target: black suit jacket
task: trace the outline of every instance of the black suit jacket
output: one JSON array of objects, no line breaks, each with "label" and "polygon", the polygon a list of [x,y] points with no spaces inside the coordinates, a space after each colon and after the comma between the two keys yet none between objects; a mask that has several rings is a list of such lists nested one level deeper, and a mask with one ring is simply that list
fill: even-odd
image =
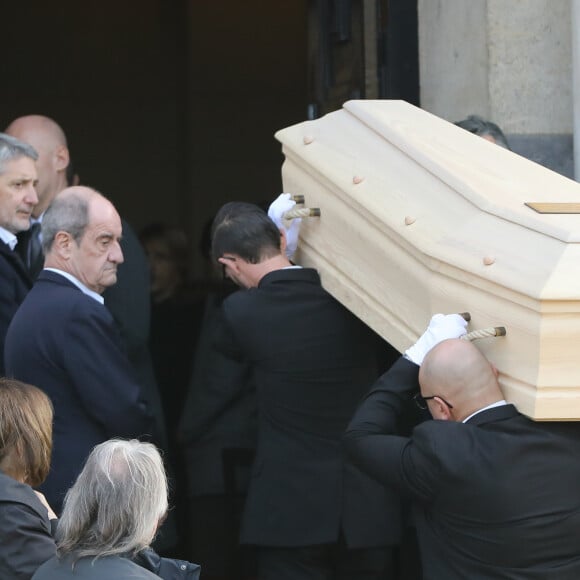
[{"label": "black suit jacket", "polygon": [[6,334],[10,323],[19,306],[22,302],[32,286],[32,281],[27,272],[24,264],[17,253],[11,250],[9,246],[0,239],[0,376],[5,375],[4,360],[3,354]]},{"label": "black suit jacket", "polygon": [[[180,438],[183,442],[184,457],[187,471],[187,486],[189,495],[223,494],[226,490],[224,478],[224,450],[235,448],[248,450],[249,454],[255,448],[256,430],[256,409],[255,392],[247,363],[229,358],[214,346],[214,331],[222,326],[222,297],[217,293],[210,293],[207,298],[204,318],[202,323],[193,366],[193,371],[180,423]],[[240,467],[234,472],[245,477],[236,477],[237,491],[246,490],[248,466]],[[229,397],[236,391],[238,396]],[[230,402],[224,406],[224,399]]]},{"label": "black suit jacket", "polygon": [[154,423],[153,442],[163,450],[169,449],[161,400],[154,372],[149,346],[150,316],[150,272],[146,256],[137,236],[128,222],[122,218],[123,237],[120,244],[125,261],[117,267],[117,283],[103,291],[104,303],[111,313],[119,331],[130,363],[148,401],[155,419]]},{"label": "black suit jacket", "polygon": [[360,466],[379,481],[409,495],[414,499],[416,522],[424,568],[424,579],[547,579],[570,580],[580,578],[580,425],[569,423],[536,423],[518,413],[512,404],[483,411],[465,423],[441,421],[426,421],[414,429],[411,439],[393,435],[398,414],[412,392],[417,390],[418,366],[402,358],[376,385],[359,408],[348,429],[346,441],[350,453]]},{"label": "black suit jacket", "polygon": [[28,249],[30,244],[32,235],[39,235],[38,231],[33,231],[31,226],[31,228],[18,234],[18,243],[15,249],[19,255],[29,274],[30,277],[34,282],[44,267],[44,256],[42,251],[33,261],[28,268],[27,263]]},{"label": "black suit jacket", "polygon": [[104,306],[85,294],[60,274],[44,270],[14,317],[6,338],[5,359],[7,375],[38,386],[48,394],[54,406],[53,451],[50,474],[42,487],[51,506],[58,511],[66,491],[74,481],[93,446],[115,436],[131,438],[151,433],[151,418],[140,387],[133,373],[111,315]]},{"label": "black suit jacket", "polygon": [[371,479],[345,460],[341,442],[343,432],[359,400],[376,376],[376,355],[367,328],[327,293],[321,286],[317,272],[311,269],[283,269],[266,274],[257,288],[237,292],[225,300],[223,310],[225,324],[218,342],[223,352],[234,358],[246,361],[253,371],[258,407],[258,438],[256,456],[246,502],[241,534],[242,542],[268,546],[298,546],[336,542],[342,527],[348,546],[356,548],[393,544],[398,540],[400,529],[399,501],[396,495]]}]

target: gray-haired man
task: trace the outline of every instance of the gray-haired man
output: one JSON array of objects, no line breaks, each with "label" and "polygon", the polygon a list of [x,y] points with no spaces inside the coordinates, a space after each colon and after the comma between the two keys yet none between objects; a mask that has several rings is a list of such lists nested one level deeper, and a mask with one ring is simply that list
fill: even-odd
[{"label": "gray-haired man", "polygon": [[29,229],[31,213],[38,200],[35,188],[37,177],[35,162],[38,156],[32,147],[10,136],[0,133],[0,298],[0,375],[4,375],[3,357],[5,336],[10,322],[18,307],[32,286],[32,282],[23,263],[14,251],[17,241],[16,234]]}]

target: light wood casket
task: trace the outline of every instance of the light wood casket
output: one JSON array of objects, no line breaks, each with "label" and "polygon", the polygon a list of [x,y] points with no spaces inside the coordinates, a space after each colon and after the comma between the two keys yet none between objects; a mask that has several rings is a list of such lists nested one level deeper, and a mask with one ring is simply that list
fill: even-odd
[{"label": "light wood casket", "polygon": [[306,206],[320,208],[322,217],[303,220],[297,257],[299,263],[317,268],[328,291],[401,352],[421,335],[433,313],[470,312],[472,317],[469,329],[506,326],[506,337],[481,339],[476,343],[500,371],[500,382],[507,398],[523,412],[536,420],[579,420],[580,412],[580,214],[543,214],[524,205],[528,202],[550,202],[559,211],[580,200],[580,185],[403,101],[348,101],[340,111],[278,131],[276,138],[282,142],[285,159],[282,170],[284,191],[304,195]]}]

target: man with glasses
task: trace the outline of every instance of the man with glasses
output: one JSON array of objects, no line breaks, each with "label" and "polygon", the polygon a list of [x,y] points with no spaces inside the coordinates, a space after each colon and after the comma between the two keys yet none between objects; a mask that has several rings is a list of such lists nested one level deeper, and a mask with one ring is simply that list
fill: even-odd
[{"label": "man with glasses", "polygon": [[[459,339],[465,332],[465,323],[459,315],[436,315],[425,333],[378,382],[367,396],[352,420],[346,435],[347,452],[361,468],[382,483],[412,497],[425,579],[503,578],[572,580],[580,577],[580,485],[580,425],[573,423],[544,423],[534,422],[520,414],[514,406],[505,402],[497,380],[497,371],[471,342]],[[428,408],[434,420],[420,424],[409,439],[394,435],[398,416],[417,390],[416,402],[423,408]]]}]

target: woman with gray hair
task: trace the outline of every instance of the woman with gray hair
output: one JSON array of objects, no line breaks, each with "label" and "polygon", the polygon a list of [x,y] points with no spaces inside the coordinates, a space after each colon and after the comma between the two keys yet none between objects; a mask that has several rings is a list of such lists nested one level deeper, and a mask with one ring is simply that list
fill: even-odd
[{"label": "woman with gray hair", "polygon": [[167,510],[167,481],[161,457],[157,449],[151,444],[132,440],[128,441],[113,439],[96,446],[88,457],[86,464],[73,486],[67,493],[57,533],[57,555],[39,568],[32,580],[100,580],[104,578],[119,580],[134,580],[162,578],[179,578],[194,580],[199,577],[199,567],[188,562],[163,559],[148,549]]}]

